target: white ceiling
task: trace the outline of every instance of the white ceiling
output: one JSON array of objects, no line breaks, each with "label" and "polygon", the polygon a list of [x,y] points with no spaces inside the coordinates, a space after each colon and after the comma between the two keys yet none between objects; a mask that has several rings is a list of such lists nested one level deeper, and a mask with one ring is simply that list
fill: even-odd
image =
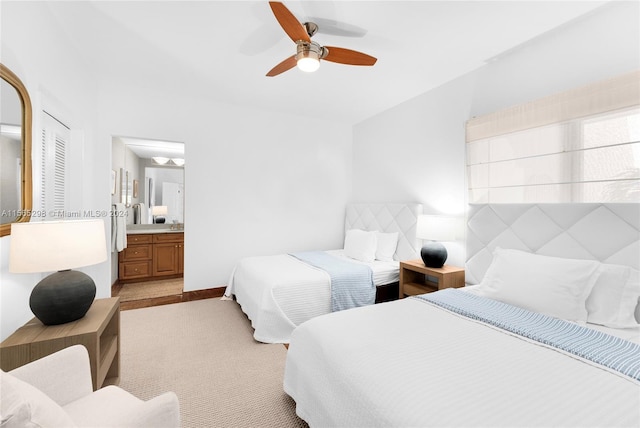
[{"label": "white ceiling", "polygon": [[175,158],[184,159],[184,143],[146,139],[130,137],[114,137],[118,139],[136,154],[139,158],[150,159],[157,156],[169,158]]},{"label": "white ceiling", "polygon": [[359,27],[367,31],[363,37],[340,37],[320,32],[312,39],[323,45],[339,46],[363,52],[379,58],[373,67],[347,66],[324,61],[317,72],[308,74],[294,68],[276,77],[264,76],[272,67],[295,52],[295,45],[278,25],[266,1],[104,1],[100,2],[52,2],[48,5],[79,51],[101,72],[110,79],[121,79],[135,85],[192,93],[222,102],[253,106],[257,108],[353,123],[363,120],[479,67],[491,59],[601,6],[605,1],[288,1],[284,4],[302,21],[317,17]]}]

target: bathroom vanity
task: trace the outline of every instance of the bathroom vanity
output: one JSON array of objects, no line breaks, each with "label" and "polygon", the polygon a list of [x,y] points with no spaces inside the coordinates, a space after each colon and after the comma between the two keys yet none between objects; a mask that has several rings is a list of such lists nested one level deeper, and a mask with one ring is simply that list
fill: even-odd
[{"label": "bathroom vanity", "polygon": [[121,283],[183,277],[184,245],[184,231],[180,229],[172,229],[168,227],[164,229],[143,229],[127,230],[127,247],[119,255],[119,273],[118,278]]}]

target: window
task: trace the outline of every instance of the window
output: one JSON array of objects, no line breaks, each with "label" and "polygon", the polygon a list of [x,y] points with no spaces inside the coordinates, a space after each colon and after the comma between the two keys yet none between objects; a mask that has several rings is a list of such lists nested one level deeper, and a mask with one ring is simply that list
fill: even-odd
[{"label": "window", "polygon": [[[640,202],[640,102],[638,89],[626,92],[640,81],[638,73],[632,73],[631,79],[621,78],[565,93],[469,121],[467,125],[467,172],[470,203],[603,202]],[[611,111],[610,106],[624,106]]]}]

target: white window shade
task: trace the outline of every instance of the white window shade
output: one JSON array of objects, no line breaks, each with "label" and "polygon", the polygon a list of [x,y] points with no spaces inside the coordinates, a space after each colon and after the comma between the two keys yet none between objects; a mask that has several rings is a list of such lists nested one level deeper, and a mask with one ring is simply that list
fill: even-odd
[{"label": "white window shade", "polygon": [[[640,85],[632,94],[624,93],[610,81],[541,100],[469,121],[467,128],[467,172],[469,187],[469,202],[476,203],[607,202],[637,202],[640,198]],[[596,93],[601,106],[605,111],[596,112],[598,102],[591,100],[588,116],[573,117],[579,112],[585,112],[585,107],[572,112],[570,107]],[[543,125],[536,124],[550,121],[549,111],[557,111],[557,117],[566,119]],[[626,89],[634,86],[627,79],[612,79]],[[621,95],[617,101],[610,101],[604,92],[606,88],[611,98]],[[626,106],[613,111],[608,110],[610,105]],[[485,137],[473,140],[481,128]],[[502,132],[508,127],[521,129],[511,132]],[[640,80],[640,73],[633,73],[636,79]],[[625,105],[635,99],[635,106]],[[492,119],[496,122],[492,125],[487,125]],[[499,132],[493,135],[487,129]],[[554,102],[563,104],[554,107]]]}]

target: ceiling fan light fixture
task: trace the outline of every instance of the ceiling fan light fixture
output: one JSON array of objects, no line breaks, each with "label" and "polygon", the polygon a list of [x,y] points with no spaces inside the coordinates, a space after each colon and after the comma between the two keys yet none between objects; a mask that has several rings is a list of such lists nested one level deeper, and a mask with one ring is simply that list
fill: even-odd
[{"label": "ceiling fan light fixture", "polygon": [[319,69],[320,63],[318,59],[316,58],[308,57],[304,57],[297,60],[297,67],[301,70],[305,72],[314,72]]},{"label": "ceiling fan light fixture", "polygon": [[313,72],[319,69],[322,48],[320,45],[314,42],[308,43],[299,42],[297,46],[297,53],[295,57],[296,59],[298,68],[303,71],[308,72]]}]

